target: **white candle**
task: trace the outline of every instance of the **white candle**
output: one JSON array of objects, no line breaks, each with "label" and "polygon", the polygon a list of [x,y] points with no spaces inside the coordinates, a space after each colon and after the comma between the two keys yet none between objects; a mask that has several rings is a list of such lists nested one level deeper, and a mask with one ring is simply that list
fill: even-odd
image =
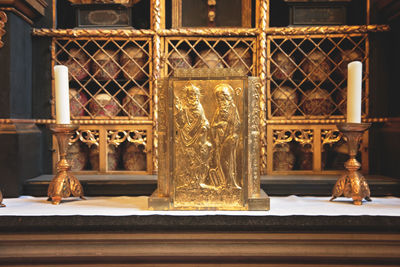
[{"label": "white candle", "polygon": [[362,87],[362,63],[358,61],[355,61],[348,64],[348,73],[347,96],[347,123],[361,123],[361,109]]},{"label": "white candle", "polygon": [[70,124],[70,114],[69,93],[69,89],[68,68],[62,65],[58,65],[54,67],[55,81],[55,95],[56,117],[56,124]]}]

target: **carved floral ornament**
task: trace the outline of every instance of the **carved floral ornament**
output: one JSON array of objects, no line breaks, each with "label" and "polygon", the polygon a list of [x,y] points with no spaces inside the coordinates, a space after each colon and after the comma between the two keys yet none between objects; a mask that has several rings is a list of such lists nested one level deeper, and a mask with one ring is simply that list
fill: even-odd
[{"label": "carved floral ornament", "polygon": [[[140,145],[144,146],[144,152],[148,152],[147,147],[147,137],[146,131],[142,130],[108,130],[107,133],[107,144],[118,146],[124,142],[127,141],[134,144],[138,146]],[[71,145],[79,140],[84,143],[90,147],[93,145],[98,146],[100,145],[100,132],[97,130],[77,130],[72,136],[69,141],[69,145]]]},{"label": "carved floral ornament", "polygon": [[2,41],[2,36],[6,34],[6,30],[5,32],[4,28],[7,21],[7,16],[5,12],[4,11],[0,11],[0,47],[1,49],[4,45],[4,43]]}]

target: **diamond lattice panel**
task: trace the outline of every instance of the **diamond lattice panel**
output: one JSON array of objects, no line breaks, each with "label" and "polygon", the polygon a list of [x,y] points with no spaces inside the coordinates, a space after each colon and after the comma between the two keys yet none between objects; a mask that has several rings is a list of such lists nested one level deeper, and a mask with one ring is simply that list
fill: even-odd
[{"label": "diamond lattice panel", "polygon": [[256,69],[255,57],[256,53],[256,38],[202,38],[192,38],[170,38],[166,39],[167,48],[166,63],[168,76],[172,75],[175,69],[180,68],[234,68],[242,70],[250,75],[256,75]]},{"label": "diamond lattice panel", "polygon": [[71,116],[75,119],[83,118],[98,119],[142,119],[151,117],[151,85],[150,81],[151,73],[151,44],[149,38],[137,39],[98,39],[91,38],[87,39],[54,39],[55,51],[54,59],[55,64],[63,64],[69,67],[71,109]]},{"label": "diamond lattice panel", "polygon": [[366,49],[367,35],[326,35],[324,36],[312,36],[290,37],[268,36],[268,42],[269,48],[267,68],[268,72],[268,80],[267,85],[269,96],[269,104],[268,118],[296,118],[329,118],[342,117],[346,115],[347,73],[347,64],[352,61],[359,60],[364,64],[363,79],[363,115],[367,115],[367,84],[368,74],[366,70],[367,58]]}]

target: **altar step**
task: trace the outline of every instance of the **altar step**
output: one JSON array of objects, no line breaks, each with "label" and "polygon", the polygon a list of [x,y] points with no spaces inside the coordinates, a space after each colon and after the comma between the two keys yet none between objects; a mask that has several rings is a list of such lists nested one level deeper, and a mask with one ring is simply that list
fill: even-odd
[{"label": "altar step", "polygon": [[[130,196],[147,195],[151,195],[157,187],[157,175],[108,175],[102,174],[100,175],[77,175],[83,187],[86,196],[110,196],[125,195]],[[265,175],[261,177],[261,187],[268,195],[273,196],[291,195],[316,196],[330,196],[333,187],[338,177],[337,175]],[[383,176],[371,175],[366,177],[368,183],[371,191],[371,196],[400,196],[400,179],[396,179]],[[53,176],[51,175],[43,175],[27,180],[24,185],[23,192],[24,195],[39,196],[46,196],[49,183]]]}]

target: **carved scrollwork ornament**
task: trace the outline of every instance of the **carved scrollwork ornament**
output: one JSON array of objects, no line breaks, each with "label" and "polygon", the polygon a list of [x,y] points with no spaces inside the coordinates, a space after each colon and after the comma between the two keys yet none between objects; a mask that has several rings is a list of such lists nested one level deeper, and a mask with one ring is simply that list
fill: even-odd
[{"label": "carved scrollwork ornament", "polygon": [[336,143],[342,139],[343,135],[340,131],[336,130],[322,130],[321,133],[321,140],[323,145],[327,144],[331,144]]},{"label": "carved scrollwork ornament", "polygon": [[322,151],[324,151],[324,145],[327,145],[332,146],[332,145],[337,143],[343,138],[343,134],[340,131],[332,129],[321,130],[321,137]]},{"label": "carved scrollwork ornament", "polygon": [[127,141],[134,144],[138,146],[141,145],[145,146],[144,147],[144,152],[146,153],[148,152],[147,147],[146,133],[144,131],[132,130],[134,131],[129,131],[129,133],[127,135]]},{"label": "carved scrollwork ornament", "polygon": [[0,11],[0,47],[1,49],[4,45],[4,42],[2,40],[2,35],[3,37],[6,33],[5,29],[4,28],[6,23],[8,19],[6,13],[4,11]]},{"label": "carved scrollwork ornament", "polygon": [[107,139],[107,143],[116,147],[120,145],[122,143],[127,139],[127,133],[126,131],[118,130],[116,131],[108,131]]},{"label": "carved scrollwork ornament", "polygon": [[297,142],[305,148],[310,149],[312,150],[313,144],[313,131],[311,130],[274,130],[273,135],[273,145],[274,147],[290,143],[290,142],[295,141]]},{"label": "carved scrollwork ornament", "polygon": [[93,145],[99,146],[99,131],[85,130],[83,130],[79,132],[79,140],[84,143],[88,145],[90,147]]},{"label": "carved scrollwork ornament", "polygon": [[69,140],[68,145],[71,145],[78,141],[80,139],[80,135],[79,131],[75,131],[75,133],[71,136]]},{"label": "carved scrollwork ornament", "polygon": [[277,145],[288,143],[290,143],[294,138],[293,132],[289,130],[275,130],[273,136],[273,141],[274,147]]},{"label": "carved scrollwork ornament", "polygon": [[293,135],[295,141],[299,143],[304,146],[308,145],[312,147],[313,141],[313,131],[311,130],[297,130],[299,131],[295,131]]},{"label": "carved scrollwork ornament", "polygon": [[133,131],[118,130],[114,131],[110,130],[109,132],[108,130],[107,143],[110,145],[118,146],[124,142],[127,141],[136,145],[136,146],[143,145],[144,147],[144,151],[146,154],[147,150],[146,131],[132,130]]}]

